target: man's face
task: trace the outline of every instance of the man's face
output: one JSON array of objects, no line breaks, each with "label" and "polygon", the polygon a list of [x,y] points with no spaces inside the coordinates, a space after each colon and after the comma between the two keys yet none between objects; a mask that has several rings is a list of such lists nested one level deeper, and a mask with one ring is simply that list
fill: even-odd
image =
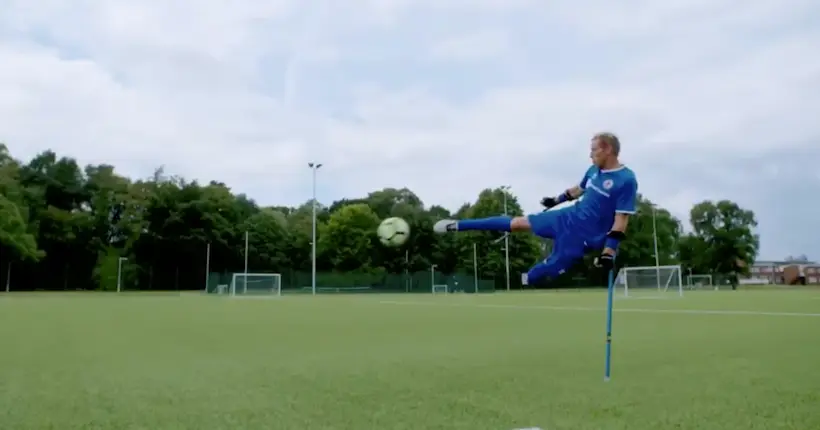
[{"label": "man's face", "polygon": [[604,147],[601,142],[597,139],[593,139],[591,142],[591,147],[590,156],[594,165],[598,166],[599,168],[603,168],[608,155]]}]

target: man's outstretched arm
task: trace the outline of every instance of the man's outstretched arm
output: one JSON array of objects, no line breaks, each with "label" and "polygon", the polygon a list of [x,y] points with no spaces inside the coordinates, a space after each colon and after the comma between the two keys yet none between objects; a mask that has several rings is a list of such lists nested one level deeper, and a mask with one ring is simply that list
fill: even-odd
[{"label": "man's outstretched arm", "polygon": [[567,189],[561,194],[555,197],[546,197],[541,200],[541,204],[547,209],[551,208],[559,204],[579,198],[583,194],[590,176],[596,169],[592,166],[584,174],[580,182],[573,186]]},{"label": "man's outstretched arm", "polygon": [[578,198],[584,193],[584,189],[578,185],[574,185],[566,190],[561,194],[555,197],[546,197],[541,200],[541,204],[548,209],[564,202],[573,200]]}]

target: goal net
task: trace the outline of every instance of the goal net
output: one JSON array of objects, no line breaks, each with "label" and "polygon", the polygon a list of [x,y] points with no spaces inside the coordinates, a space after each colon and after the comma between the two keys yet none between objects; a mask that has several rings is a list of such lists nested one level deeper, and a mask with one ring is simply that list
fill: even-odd
[{"label": "goal net", "polygon": [[242,295],[271,296],[281,296],[281,275],[276,273],[234,273],[232,279],[229,290],[231,296],[237,296]]},{"label": "goal net", "polygon": [[618,277],[615,282],[615,286],[618,290],[622,290],[625,297],[652,297],[683,296],[683,285],[680,265],[669,265],[665,266],[656,266],[626,267],[620,270]]},{"label": "goal net", "polygon": [[694,290],[713,289],[717,289],[713,282],[711,275],[688,275],[687,278],[687,285],[689,289]]},{"label": "goal net", "polygon": [[435,284],[433,285],[432,286],[432,292],[433,294],[442,293],[446,294],[449,293],[449,286],[445,284],[441,284],[437,285]]}]

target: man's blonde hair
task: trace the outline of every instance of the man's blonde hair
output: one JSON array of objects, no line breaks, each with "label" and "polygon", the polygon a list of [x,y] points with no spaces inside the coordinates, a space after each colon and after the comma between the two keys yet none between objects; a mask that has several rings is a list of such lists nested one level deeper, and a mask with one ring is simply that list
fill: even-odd
[{"label": "man's blonde hair", "polygon": [[615,134],[608,132],[602,132],[597,134],[593,138],[593,140],[598,140],[598,141],[607,145],[612,149],[612,155],[618,156],[620,151],[620,147],[621,147],[619,139]]}]

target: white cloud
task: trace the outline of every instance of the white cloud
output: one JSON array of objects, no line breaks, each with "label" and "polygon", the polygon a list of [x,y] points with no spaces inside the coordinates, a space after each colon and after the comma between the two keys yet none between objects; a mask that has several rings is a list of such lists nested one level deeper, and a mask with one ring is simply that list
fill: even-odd
[{"label": "white cloud", "polygon": [[488,60],[504,56],[507,51],[511,49],[505,32],[497,31],[484,31],[463,35],[459,35],[449,38],[443,40],[433,47],[432,52],[433,56],[438,59],[453,60]]},{"label": "white cloud", "polygon": [[[771,212],[772,200],[786,212],[795,184],[819,190],[813,169],[794,169],[787,154],[804,154],[820,142],[820,56],[819,6],[810,1],[648,0],[559,2],[496,0],[359,0],[348,2],[267,0],[191,1],[58,0],[40,1],[0,0],[0,138],[22,159],[49,147],[85,162],[112,162],[128,175],[147,176],[159,165],[187,177],[222,180],[264,203],[299,203],[310,193],[309,159],[324,162],[319,184],[320,198],[327,201],[387,186],[410,186],[427,202],[453,207],[475,198],[479,189],[508,183],[532,211],[543,194],[556,193],[577,180],[586,167],[589,136],[608,129],[623,137],[625,159],[637,172],[643,193],[685,219],[691,203],[706,198],[732,198],[760,212],[765,257],[811,252],[820,238],[814,226],[819,212],[810,206],[786,217]],[[810,233],[789,236],[781,230],[784,223]]]}]

